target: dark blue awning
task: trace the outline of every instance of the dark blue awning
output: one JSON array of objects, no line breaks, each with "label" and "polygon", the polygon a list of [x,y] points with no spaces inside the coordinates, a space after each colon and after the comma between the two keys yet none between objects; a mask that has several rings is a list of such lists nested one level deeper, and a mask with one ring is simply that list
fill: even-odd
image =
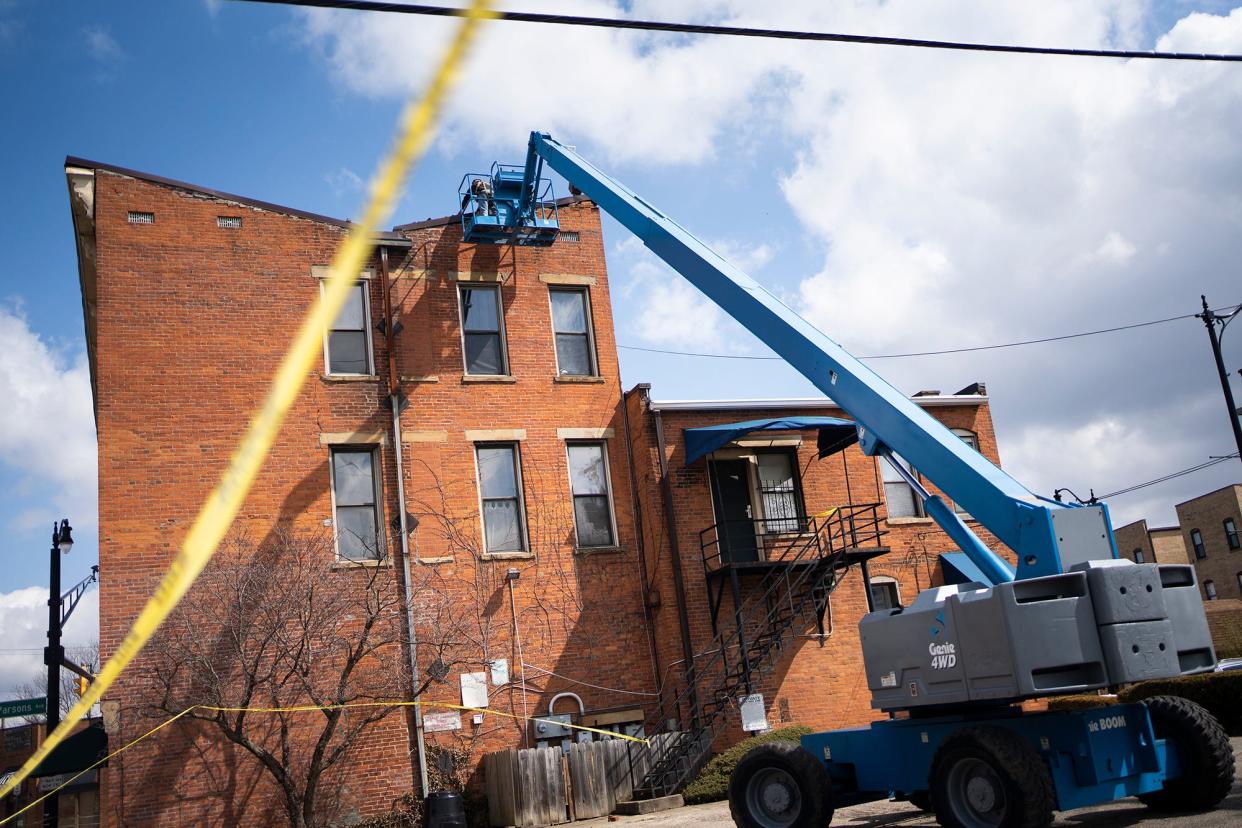
[{"label": "dark blue awning", "polygon": [[702,457],[747,434],[764,431],[798,431],[812,429],[819,429],[818,447],[820,457],[840,451],[858,441],[857,427],[853,421],[828,417],[805,416],[765,419],[684,429],[686,465],[691,465]]}]

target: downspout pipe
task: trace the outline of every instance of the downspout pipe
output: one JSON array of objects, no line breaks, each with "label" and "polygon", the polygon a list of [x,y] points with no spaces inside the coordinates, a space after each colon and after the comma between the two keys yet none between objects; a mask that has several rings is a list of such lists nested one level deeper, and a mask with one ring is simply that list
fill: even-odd
[{"label": "downspout pipe", "polygon": [[687,687],[690,692],[691,718],[697,720],[700,710],[695,673],[693,646],[688,615],[686,594],[677,525],[673,508],[673,499],[666,452],[666,444],[661,411],[653,409],[657,442],[666,527],[669,535],[671,559]]},{"label": "downspout pipe", "polygon": [[630,394],[639,391],[644,394],[650,389],[650,384],[639,384],[635,389],[622,395],[621,404],[631,496],[634,511],[635,535],[640,573],[640,585],[647,636],[652,664],[656,692],[660,694],[658,699],[663,703],[663,677],[655,635],[655,626],[653,609],[651,605],[651,585],[650,580],[654,573],[649,572],[644,539],[645,533],[645,517],[639,495],[637,472],[634,462],[633,443],[628,407]]},{"label": "downspout pipe", "polygon": [[[400,420],[400,414],[406,401],[400,389],[395,356],[395,329],[391,298],[391,288],[387,247],[381,247],[380,252],[388,370],[389,404],[391,410],[398,499],[398,518],[408,641],[409,662],[411,674],[411,694],[415,692],[419,686],[412,578],[410,563],[409,534],[404,487],[403,460],[403,447]],[[413,706],[415,738],[421,790],[425,798],[429,792],[423,715],[421,705]]]}]

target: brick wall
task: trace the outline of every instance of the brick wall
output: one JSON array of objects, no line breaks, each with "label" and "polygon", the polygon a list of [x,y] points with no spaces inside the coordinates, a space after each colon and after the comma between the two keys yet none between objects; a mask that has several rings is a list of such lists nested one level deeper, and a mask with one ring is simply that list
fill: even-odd
[{"label": "brick wall", "polygon": [[[1230,549],[1223,521],[1229,520],[1242,533],[1242,485],[1235,484],[1176,505],[1182,540],[1189,558],[1195,567],[1203,598],[1208,599],[1206,583],[1210,581],[1215,586],[1217,599],[1242,598],[1242,549]],[[1205,557],[1200,558],[1195,551],[1192,535],[1196,530],[1201,535]]]},{"label": "brick wall", "polygon": [[[860,725],[881,715],[871,709],[864,673],[857,623],[868,607],[861,575],[856,566],[832,594],[824,638],[811,623],[762,685],[771,723],[797,722],[821,729]],[[877,503],[890,552],[870,563],[871,576],[895,578],[902,603],[911,603],[919,590],[941,581],[938,553],[957,549],[930,518],[887,518],[878,463],[854,445],[838,455],[816,460],[816,431],[772,434],[802,438],[796,450],[806,511],[811,516],[836,505]],[[696,655],[711,650],[713,637],[708,592],[700,548],[700,532],[715,523],[705,459],[684,466],[683,428],[765,418],[806,415],[842,416],[840,411],[740,409],[724,411],[664,411],[659,413],[664,436],[692,642]],[[663,530],[664,508],[660,494],[656,415],[645,406],[646,390],[640,387],[627,395],[646,538],[653,594],[659,596],[655,625],[660,659],[675,687],[680,687],[682,651],[676,614],[672,540]],[[1000,462],[987,404],[929,408],[947,427],[968,429],[978,435],[981,451],[994,462]],[[735,715],[718,747],[743,737]],[[720,611],[720,630],[730,629],[733,608],[727,596]],[[986,544],[999,547],[993,535],[969,521]]]},{"label": "brick wall", "polygon": [[[553,694],[573,689],[593,711],[632,707],[656,684],[641,595],[629,471],[619,418],[620,389],[598,210],[587,201],[563,206],[562,223],[581,239],[540,250],[463,246],[456,222],[406,230],[412,247],[391,249],[393,298],[404,329],[397,337],[395,359],[410,404],[402,416],[403,442],[394,445],[385,397],[385,337],[374,334],[375,377],[332,378],[319,363],[308,380],[237,521],[251,536],[262,540],[278,522],[320,531],[333,518],[327,445],[350,434],[385,435],[379,447],[384,522],[398,514],[396,450],[403,451],[407,508],[420,522],[411,539],[415,583],[434,585],[475,618],[478,650],[426,693],[429,700],[460,703],[459,674],[507,658],[513,683],[491,688],[493,709],[514,714],[545,712]],[[217,480],[320,283],[311,269],[329,263],[346,230],[337,224],[262,209],[99,169],[95,185],[96,290],[94,367],[100,459],[101,650],[109,657],[166,567],[200,504]],[[113,763],[109,823],[266,825],[280,813],[273,789],[254,761],[201,726],[177,724]],[[530,553],[493,560],[483,557],[473,447],[467,431],[524,429],[520,448]],[[564,429],[603,434],[607,444],[617,532],[617,546],[585,555],[574,547]],[[344,810],[362,816],[381,811],[417,781],[409,720],[392,714],[366,734],[349,765]],[[456,301],[459,274],[500,275],[511,372],[504,382],[472,382],[464,376]],[[550,323],[547,275],[576,277],[589,285],[600,377],[584,383],[558,379]],[[466,777],[483,751],[519,744],[523,727],[500,715],[487,715],[482,724],[428,739],[468,752]],[[153,725],[139,680],[146,663],[141,658],[107,695],[120,710],[115,742],[125,742]],[[526,672],[527,698],[515,688],[523,676],[504,574],[511,566],[521,573],[513,591]],[[369,299],[373,323],[382,319],[383,289],[378,255],[370,262]],[[241,228],[221,229],[216,216],[241,214]],[[152,224],[130,224],[129,210],[154,213]],[[347,566],[332,589],[356,588]],[[401,580],[400,568],[388,564],[382,577]],[[400,541],[390,530],[386,547],[398,553]],[[437,654],[422,652],[423,675]],[[588,688],[572,680],[595,682],[612,690]]]}]

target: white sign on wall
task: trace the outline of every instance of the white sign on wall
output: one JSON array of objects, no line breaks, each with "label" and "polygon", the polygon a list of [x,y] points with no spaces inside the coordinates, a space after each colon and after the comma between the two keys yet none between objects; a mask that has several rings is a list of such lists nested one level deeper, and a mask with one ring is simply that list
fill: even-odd
[{"label": "white sign on wall", "polygon": [[498,687],[503,686],[509,683],[509,666],[506,659],[497,659],[489,662],[491,677],[491,684]]},{"label": "white sign on wall", "polygon": [[462,729],[461,714],[456,711],[436,711],[425,713],[423,717],[423,725],[425,732],[431,733],[458,730]]},{"label": "white sign on wall", "polygon": [[764,706],[764,699],[762,694],[752,694],[742,698],[740,702],[742,725],[743,730],[748,732],[765,730],[769,729]]},{"label": "white sign on wall", "polygon": [[483,672],[475,672],[473,673],[463,673],[460,677],[462,705],[466,707],[479,708],[488,708],[488,695],[487,674]]}]

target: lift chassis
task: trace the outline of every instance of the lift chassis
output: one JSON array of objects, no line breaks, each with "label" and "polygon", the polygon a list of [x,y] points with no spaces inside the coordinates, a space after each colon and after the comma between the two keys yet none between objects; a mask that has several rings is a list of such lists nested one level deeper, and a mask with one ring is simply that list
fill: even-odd
[{"label": "lift chassis", "polygon": [[[554,244],[559,229],[554,197],[541,172],[545,163],[636,235],[647,247],[802,374],[855,420],[863,452],[887,460],[921,498],[924,508],[972,563],[972,582],[925,589],[910,606],[868,613],[859,626],[871,706],[890,715],[868,727],[807,735],[799,745],[771,743],[755,748],[740,761],[730,781],[730,807],[736,823],[745,828],[818,828],[829,824],[836,804],[891,796],[911,800],[951,828],[1036,827],[1048,824],[1055,812],[1136,795],[1156,810],[1206,810],[1225,798],[1234,777],[1234,760],[1226,734],[1206,709],[1173,695],[1086,711],[1025,713],[1020,702],[1214,670],[1216,660],[1193,567],[1133,563],[1118,557],[1107,505],[1067,505],[1036,495],[950,432],[914,402],[661,211],[546,133],[533,132],[524,167],[494,167],[491,176],[467,176],[462,185],[463,235],[467,242],[539,245]],[[944,497],[927,490],[924,477],[1013,552],[1013,563],[981,540]]]}]

